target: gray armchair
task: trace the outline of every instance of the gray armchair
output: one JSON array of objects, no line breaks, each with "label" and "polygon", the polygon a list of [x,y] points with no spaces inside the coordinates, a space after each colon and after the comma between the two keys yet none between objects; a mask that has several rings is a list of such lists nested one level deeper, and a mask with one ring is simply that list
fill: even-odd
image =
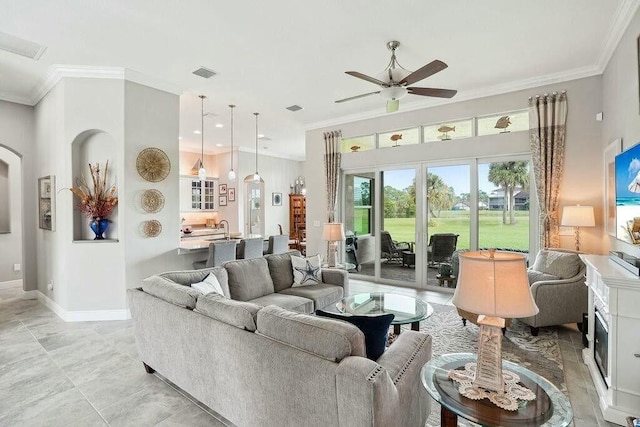
[{"label": "gray armchair", "polygon": [[572,323],[577,323],[580,329],[582,325],[582,315],[588,310],[588,291],[585,285],[585,266],[576,252],[562,249],[546,249],[539,252],[533,266],[528,269],[528,276],[532,294],[540,312],[534,316],[518,319],[530,326],[532,335],[537,336],[540,327]]},{"label": "gray armchair", "polygon": [[193,263],[194,269],[200,269],[218,266],[228,261],[235,260],[236,258],[236,240],[226,241],[214,242],[209,245],[208,259],[205,261],[198,261]]}]

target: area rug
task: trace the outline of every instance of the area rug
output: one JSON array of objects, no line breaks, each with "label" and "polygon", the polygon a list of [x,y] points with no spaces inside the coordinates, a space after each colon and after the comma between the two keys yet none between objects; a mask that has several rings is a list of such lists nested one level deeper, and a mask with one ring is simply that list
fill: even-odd
[{"label": "area rug", "polygon": [[[565,382],[562,358],[558,340],[557,331],[541,329],[537,337],[532,336],[527,325],[514,320],[508,328],[502,344],[503,348],[503,358],[525,367],[547,379],[566,394],[567,392]],[[432,358],[443,354],[468,352],[476,353],[479,328],[470,322],[463,326],[461,319],[453,306],[431,304],[434,309],[433,315],[420,323],[420,330],[432,335]],[[431,399],[431,412],[426,425],[430,427],[440,426],[440,405]],[[458,417],[459,426],[475,426],[477,425]],[[402,325],[402,331],[409,330],[411,325]]]}]

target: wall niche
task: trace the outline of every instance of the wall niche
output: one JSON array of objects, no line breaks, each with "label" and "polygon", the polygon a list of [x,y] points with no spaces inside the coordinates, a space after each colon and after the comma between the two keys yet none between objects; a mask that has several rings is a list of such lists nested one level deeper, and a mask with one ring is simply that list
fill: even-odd
[{"label": "wall niche", "polygon": [[[72,186],[77,187],[83,176],[92,194],[94,190],[89,167],[90,163],[94,168],[98,163],[102,174],[106,165],[109,161],[108,173],[106,179],[107,187],[117,183],[117,175],[118,165],[116,161],[116,153],[117,147],[113,138],[105,131],[93,129],[82,132],[75,137],[72,143]],[[94,240],[95,234],[89,226],[91,219],[76,207],[81,201],[75,194],[72,198],[73,208],[73,242],[118,242],[118,206],[116,206],[108,218],[110,222],[107,230],[104,234],[105,240]]]},{"label": "wall niche", "polygon": [[0,234],[11,233],[10,212],[10,207],[9,174],[9,166],[7,163],[0,159]]}]

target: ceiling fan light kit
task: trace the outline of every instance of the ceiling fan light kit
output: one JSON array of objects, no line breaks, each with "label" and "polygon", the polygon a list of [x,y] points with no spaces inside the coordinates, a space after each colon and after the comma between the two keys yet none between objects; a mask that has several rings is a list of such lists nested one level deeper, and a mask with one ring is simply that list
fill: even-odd
[{"label": "ceiling fan light kit", "polygon": [[408,94],[444,98],[451,98],[457,94],[456,90],[432,88],[410,87],[408,86],[437,73],[447,68],[447,64],[439,60],[435,60],[413,72],[405,69],[398,62],[395,53],[396,49],[400,46],[400,42],[396,41],[391,41],[387,43],[387,48],[392,52],[390,60],[385,70],[380,74],[378,78],[371,77],[356,71],[348,71],[345,73],[350,75],[380,86],[380,90],[335,101],[336,103],[340,103],[361,98],[378,93],[387,103],[386,108],[387,112],[396,112],[399,108],[399,100]]}]

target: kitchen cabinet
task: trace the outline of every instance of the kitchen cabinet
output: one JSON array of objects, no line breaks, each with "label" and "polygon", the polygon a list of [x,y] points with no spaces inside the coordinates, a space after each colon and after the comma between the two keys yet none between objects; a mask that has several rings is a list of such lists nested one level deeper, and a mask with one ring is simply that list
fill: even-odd
[{"label": "kitchen cabinet", "polygon": [[207,211],[217,211],[216,199],[217,189],[217,178],[208,178],[201,182],[197,177],[189,176],[180,176],[180,212]]}]

